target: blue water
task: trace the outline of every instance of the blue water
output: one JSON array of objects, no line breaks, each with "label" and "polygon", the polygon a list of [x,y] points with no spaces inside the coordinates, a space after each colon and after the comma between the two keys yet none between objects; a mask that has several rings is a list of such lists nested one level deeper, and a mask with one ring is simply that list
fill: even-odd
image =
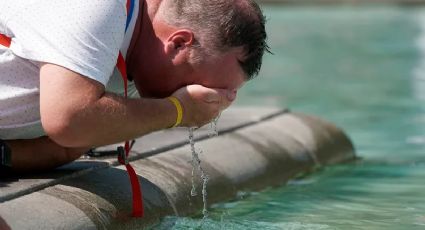
[{"label": "blue water", "polygon": [[345,130],[352,140],[362,161],[354,163],[328,167],[306,177],[295,179],[278,188],[270,188],[260,192],[243,192],[231,202],[212,205],[210,219],[204,222],[198,217],[187,218],[167,217],[154,228],[161,229],[378,229],[425,229],[425,8],[404,8],[392,6],[369,7],[338,6],[316,7],[292,7],[275,5],[264,7],[269,19],[268,26],[271,50],[276,54],[266,56],[260,77],[246,85],[239,95],[238,105],[265,105],[289,107],[293,110],[317,115],[334,123]]}]

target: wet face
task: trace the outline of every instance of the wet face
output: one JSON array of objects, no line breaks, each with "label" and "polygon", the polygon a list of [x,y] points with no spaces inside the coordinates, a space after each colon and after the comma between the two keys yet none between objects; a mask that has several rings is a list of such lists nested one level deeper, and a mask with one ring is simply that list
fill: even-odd
[{"label": "wet face", "polygon": [[143,33],[136,39],[132,54],[129,58],[127,63],[128,69],[136,84],[137,89],[142,97],[159,98],[163,98],[169,96],[177,90],[185,86],[193,84],[199,84],[209,88],[215,88],[226,89],[234,91],[238,90],[244,82],[245,77],[243,72],[238,63],[242,49],[234,49],[219,57],[213,58],[209,58],[200,64],[191,64],[190,60],[193,44],[195,40],[193,31],[187,29],[174,27],[164,22],[160,16],[154,17],[151,16],[146,18],[142,22]]},{"label": "wet face", "polygon": [[237,91],[242,86],[245,81],[245,76],[243,71],[238,62],[238,57],[237,53],[233,52],[218,58],[216,58],[201,65],[193,71],[191,78],[194,79],[193,84],[199,84],[209,88],[214,88],[225,89],[233,91]]},{"label": "wet face", "polygon": [[153,78],[146,78],[141,82],[137,84],[139,91],[143,97],[150,97],[161,98],[169,96],[177,90],[182,87],[193,84],[198,84],[210,88],[216,88],[225,89],[233,91],[237,91],[242,86],[245,81],[245,76],[243,71],[238,62],[238,54],[235,52],[231,52],[227,54],[198,65],[192,66],[189,68],[183,68],[170,65],[162,68],[160,76]]}]

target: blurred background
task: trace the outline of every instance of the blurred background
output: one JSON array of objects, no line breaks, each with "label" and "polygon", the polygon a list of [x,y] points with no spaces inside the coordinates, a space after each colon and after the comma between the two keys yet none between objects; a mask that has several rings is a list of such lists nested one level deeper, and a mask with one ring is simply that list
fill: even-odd
[{"label": "blurred background", "polygon": [[270,0],[260,1],[268,20],[267,27],[270,48],[274,55],[266,55],[260,75],[249,83],[239,92],[238,105],[251,106],[271,106],[286,107],[294,111],[316,115],[334,123],[346,131],[353,141],[360,160],[352,163],[325,168],[313,174],[293,180],[279,188],[271,188],[261,192],[240,191],[240,196],[232,202],[213,205],[211,218],[203,222],[198,218],[181,218],[169,217],[162,222],[158,229],[358,229],[425,229],[425,25],[425,1],[367,0]]}]

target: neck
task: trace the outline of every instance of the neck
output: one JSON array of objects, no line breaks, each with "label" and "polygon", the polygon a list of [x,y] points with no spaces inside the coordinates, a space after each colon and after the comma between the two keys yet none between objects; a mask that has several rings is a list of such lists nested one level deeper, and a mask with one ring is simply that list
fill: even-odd
[{"label": "neck", "polygon": [[146,43],[145,38],[149,36],[143,36],[143,34],[149,34],[153,33],[152,26],[152,22],[160,5],[161,0],[140,0],[139,5],[139,14],[138,14],[135,27],[129,47],[126,58],[127,66],[131,66],[137,58],[137,51],[138,47],[142,46],[142,43]]}]

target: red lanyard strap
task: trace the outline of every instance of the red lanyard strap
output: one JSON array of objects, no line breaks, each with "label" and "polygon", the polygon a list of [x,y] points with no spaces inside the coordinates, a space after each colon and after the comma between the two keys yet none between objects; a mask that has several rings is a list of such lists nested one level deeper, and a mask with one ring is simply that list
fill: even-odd
[{"label": "red lanyard strap", "polygon": [[[118,147],[118,159],[119,163],[125,165],[128,173],[131,184],[132,189],[133,201],[133,217],[143,217],[144,213],[143,203],[143,199],[141,187],[136,173],[132,166],[128,162],[128,157],[130,150],[130,146],[129,141],[126,141],[124,147]],[[122,77],[124,85],[124,94],[127,99],[128,93],[128,81],[125,61],[120,51],[117,61],[117,67]]]},{"label": "red lanyard strap", "polygon": [[0,45],[7,47],[7,48],[10,47],[11,43],[11,38],[6,36],[6,35],[0,33]]},{"label": "red lanyard strap", "polygon": [[[130,146],[129,141],[126,141],[124,147],[118,147],[117,152],[118,150],[118,159],[119,163],[125,165],[128,173],[131,184],[132,191],[133,217],[144,217],[143,199],[141,187],[138,177],[133,167],[129,164],[128,160],[128,156],[130,152]],[[124,90],[124,95],[126,99],[128,96],[128,80],[125,60],[121,52],[119,53],[116,66],[121,74],[123,80]],[[126,5],[127,9],[127,17],[126,26],[125,30],[127,30],[133,11],[134,5],[134,0],[128,0]]]}]

